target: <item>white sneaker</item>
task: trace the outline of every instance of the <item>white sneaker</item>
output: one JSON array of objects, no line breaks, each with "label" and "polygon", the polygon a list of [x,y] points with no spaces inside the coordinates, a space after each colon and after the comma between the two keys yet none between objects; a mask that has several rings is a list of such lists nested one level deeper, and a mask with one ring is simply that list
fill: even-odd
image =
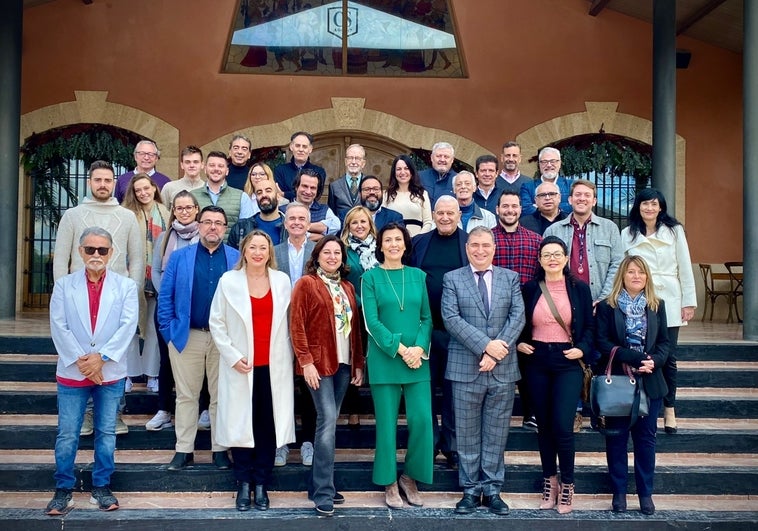
[{"label": "white sneaker", "polygon": [[155,393],[157,393],[159,389],[158,377],[148,377],[147,383],[147,387],[148,391]]},{"label": "white sneaker", "polygon": [[312,466],[313,460],[314,450],[313,446],[311,442],[304,442],[301,447],[301,452],[302,464],[305,466]]},{"label": "white sneaker", "polygon": [[211,422],[208,410],[203,410],[200,415],[198,421],[197,425],[198,429],[203,430],[211,430]]},{"label": "white sneaker", "polygon": [[276,467],[281,467],[286,465],[288,457],[289,449],[287,445],[277,448],[276,451],[274,465]]},{"label": "white sneaker", "polygon": [[125,393],[128,393],[132,391],[133,387],[133,383],[130,377],[127,377],[125,383]]},{"label": "white sneaker", "polygon": [[164,428],[168,428],[173,426],[171,419],[171,414],[167,411],[159,410],[153,418],[147,422],[145,426],[147,431],[159,431]]}]

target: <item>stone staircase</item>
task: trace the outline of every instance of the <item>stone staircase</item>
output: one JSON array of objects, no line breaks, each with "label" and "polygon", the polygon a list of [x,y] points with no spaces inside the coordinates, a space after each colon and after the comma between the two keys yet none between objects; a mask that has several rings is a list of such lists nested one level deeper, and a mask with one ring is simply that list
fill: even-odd
[{"label": "stone staircase", "polygon": [[[240,513],[234,510],[235,485],[230,471],[217,471],[210,463],[210,432],[198,432],[196,467],[179,473],[166,471],[175,442],[173,429],[147,433],[143,424],[155,413],[156,396],[137,383],[127,399],[128,434],[118,438],[113,488],[123,508],[113,513],[100,513],[87,503],[91,483],[92,437],[82,438],[78,460],[77,509],[62,518],[48,518],[42,511],[53,491],[53,451],[56,431],[55,356],[50,338],[26,337],[0,337],[0,521],[3,529],[70,529],[106,527],[110,529],[217,529],[221,519],[225,529],[249,528],[254,518],[262,529],[291,529],[301,523],[315,529],[445,529],[455,529],[474,523],[478,529],[499,529],[506,525],[514,529],[667,529],[676,526],[688,529],[758,529],[758,344],[681,344],[678,403],[679,434],[667,435],[659,429],[655,497],[658,510],[652,518],[635,512],[634,481],[630,473],[629,513],[612,515],[603,437],[590,429],[588,421],[576,440],[577,456],[575,512],[567,516],[533,509],[538,503],[541,480],[536,434],[522,429],[518,396],[506,456],[506,489],[503,496],[513,509],[508,517],[495,517],[483,511],[467,517],[456,517],[451,510],[459,496],[457,474],[438,460],[432,485],[421,486],[426,493],[426,507],[395,512],[384,506],[382,492],[370,482],[373,461],[374,427],[370,414],[363,415],[361,429],[350,429],[343,418],[338,429],[335,481],[349,502],[338,508],[335,519],[316,519],[304,492],[308,469],[300,464],[299,445],[293,445],[288,466],[275,469],[271,489],[272,511]],[[370,390],[361,390],[362,410],[370,412]],[[407,432],[402,424],[399,433],[401,449],[406,445]]]}]

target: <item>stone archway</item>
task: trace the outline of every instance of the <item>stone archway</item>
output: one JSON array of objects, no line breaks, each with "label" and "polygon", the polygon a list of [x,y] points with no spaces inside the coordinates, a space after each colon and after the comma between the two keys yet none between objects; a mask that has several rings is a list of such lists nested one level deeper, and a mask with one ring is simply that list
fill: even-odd
[{"label": "stone archway", "polygon": [[243,134],[251,138],[255,146],[285,146],[289,143],[291,134],[296,131],[307,131],[317,137],[322,134],[338,132],[349,132],[345,136],[352,136],[357,139],[365,135],[378,136],[378,132],[392,143],[412,147],[425,147],[429,149],[437,141],[448,141],[454,146],[456,158],[473,165],[478,156],[491,150],[453,132],[427,127],[409,122],[391,114],[365,108],[365,98],[347,98],[331,97],[332,107],[304,113],[278,123],[255,126],[245,129],[231,132],[202,146],[203,151],[218,150],[224,152],[228,152],[228,140],[234,134]]},{"label": "stone archway", "polygon": [[[601,129],[608,133],[617,134],[638,140],[648,144],[652,144],[652,121],[635,116],[617,112],[618,102],[585,102],[585,111],[561,116],[536,125],[515,137],[521,148],[525,159],[529,158],[528,154],[536,154],[540,148],[555,141],[582,134],[598,133]],[[678,219],[684,223],[685,203],[685,157],[686,141],[681,135],[676,135],[676,210]],[[536,170],[535,164],[524,161],[521,170],[526,174],[533,174]]]},{"label": "stone archway", "polygon": [[[97,123],[117,126],[154,140],[162,151],[160,170],[175,179],[178,166],[179,142],[179,130],[167,122],[138,109],[107,101],[108,91],[75,91],[75,101],[61,103],[41,108],[22,115],[20,122],[20,146],[34,133],[81,123]],[[16,313],[21,313],[23,304],[25,285],[24,278],[25,262],[29,254],[29,241],[25,238],[30,232],[30,221],[27,209],[19,208],[19,230],[17,238]],[[28,180],[25,176],[23,167],[19,167],[19,205],[26,205],[32,192]]]}]

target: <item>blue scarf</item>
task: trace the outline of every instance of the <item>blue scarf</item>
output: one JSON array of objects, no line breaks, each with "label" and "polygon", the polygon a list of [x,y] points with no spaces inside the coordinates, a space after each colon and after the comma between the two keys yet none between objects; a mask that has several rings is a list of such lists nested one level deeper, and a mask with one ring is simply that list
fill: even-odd
[{"label": "blue scarf", "polygon": [[627,347],[640,352],[644,352],[647,328],[647,316],[646,314],[647,302],[644,292],[641,292],[633,299],[625,289],[619,294],[618,305],[625,317],[626,339]]}]

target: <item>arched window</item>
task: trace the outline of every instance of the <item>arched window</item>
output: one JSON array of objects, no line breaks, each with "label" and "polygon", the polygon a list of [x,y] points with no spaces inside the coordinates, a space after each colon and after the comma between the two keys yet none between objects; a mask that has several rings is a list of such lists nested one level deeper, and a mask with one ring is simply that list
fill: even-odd
[{"label": "arched window", "polygon": [[32,134],[21,147],[23,167],[28,178],[27,184],[29,192],[25,195],[31,200],[24,206],[28,214],[25,242],[24,287],[24,310],[47,309],[53,286],[52,261],[58,224],[66,209],[76,206],[87,193],[87,172],[90,164],[96,160],[107,160],[113,164],[116,177],[134,167],[133,148],[142,137],[130,131],[104,124],[77,124]]},{"label": "arched window", "polygon": [[[580,178],[589,180],[597,186],[597,204],[595,211],[598,215],[612,220],[621,228],[626,227],[628,213],[637,192],[649,186],[652,169],[652,146],[634,139],[602,132],[574,136],[543,146],[557,148],[561,153],[561,173],[568,179]],[[535,155],[529,162],[538,160]]]}]

